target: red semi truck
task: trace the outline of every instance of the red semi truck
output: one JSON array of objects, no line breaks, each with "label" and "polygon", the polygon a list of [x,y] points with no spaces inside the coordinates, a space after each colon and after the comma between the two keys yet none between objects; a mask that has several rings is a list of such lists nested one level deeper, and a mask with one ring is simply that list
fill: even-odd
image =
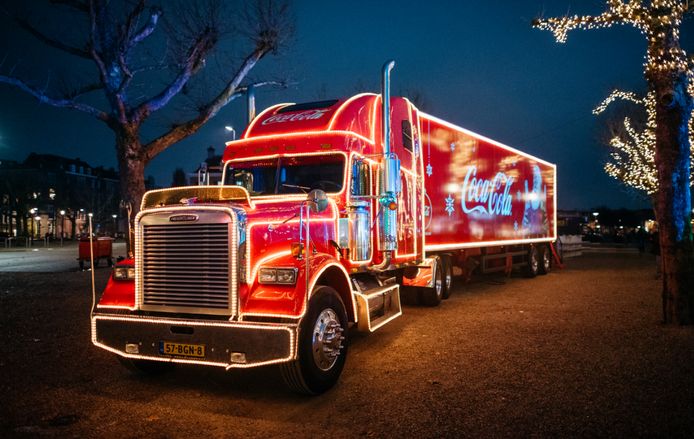
[{"label": "red semi truck", "polygon": [[419,111],[408,99],[389,95],[390,62],[383,67],[383,94],[360,94],[347,99],[271,106],[252,120],[240,140],[229,142],[223,156],[223,184],[216,186],[191,186],[149,191],[134,222],[135,256],[117,265],[92,315],[92,342],[116,355],[128,365],[144,371],[156,371],[175,363],[216,366],[228,369],[278,364],[285,382],[294,390],[317,395],[335,384],[346,362],[348,329],[371,332],[401,316],[400,289],[412,291],[423,305],[435,306],[450,295],[455,273],[464,278],[473,273],[520,268],[531,277],[551,270],[551,243],[556,239],[556,167],[550,163]]}]

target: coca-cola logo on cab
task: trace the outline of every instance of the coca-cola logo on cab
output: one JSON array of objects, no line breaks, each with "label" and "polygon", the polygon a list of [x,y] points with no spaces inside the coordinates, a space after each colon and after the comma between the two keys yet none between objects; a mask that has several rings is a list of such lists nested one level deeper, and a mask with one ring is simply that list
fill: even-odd
[{"label": "coca-cola logo on cab", "polygon": [[296,113],[282,114],[277,114],[270,117],[263,121],[261,125],[267,125],[275,123],[292,122],[296,121],[309,120],[313,120],[321,118],[329,109],[318,109],[316,110],[309,110]]}]

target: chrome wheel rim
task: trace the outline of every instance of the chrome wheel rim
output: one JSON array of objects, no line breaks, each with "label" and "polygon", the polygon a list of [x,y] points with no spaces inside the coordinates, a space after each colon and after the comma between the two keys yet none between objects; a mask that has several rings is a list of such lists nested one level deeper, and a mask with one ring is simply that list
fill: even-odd
[{"label": "chrome wheel rim", "polygon": [[435,281],[435,288],[436,294],[439,298],[440,297],[442,296],[443,288],[443,281],[440,270],[437,270],[437,275]]},{"label": "chrome wheel rim", "polygon": [[550,269],[550,259],[549,255],[547,251],[546,250],[543,254],[543,264],[545,271],[549,271]]},{"label": "chrome wheel rim", "polygon": [[531,268],[533,272],[537,272],[539,267],[539,264],[537,256],[537,252],[535,249],[531,251]]},{"label": "chrome wheel rim", "polygon": [[451,286],[452,282],[452,274],[450,269],[448,269],[447,271],[446,269],[445,283],[446,289],[449,290]]},{"label": "chrome wheel rim", "polygon": [[342,342],[344,338],[343,334],[344,330],[341,325],[336,313],[333,309],[325,308],[320,314],[316,320],[313,330],[312,339],[312,349],[314,361],[317,367],[324,371],[330,370],[335,364],[343,347]]}]

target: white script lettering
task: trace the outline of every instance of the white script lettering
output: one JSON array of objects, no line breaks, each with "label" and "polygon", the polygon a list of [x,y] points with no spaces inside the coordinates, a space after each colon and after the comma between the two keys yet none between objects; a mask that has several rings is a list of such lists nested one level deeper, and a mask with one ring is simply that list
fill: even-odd
[{"label": "white script lettering", "polygon": [[298,121],[307,120],[313,120],[321,118],[329,109],[319,109],[317,110],[309,110],[297,113],[281,114],[277,114],[270,117],[263,121],[261,125],[266,125],[274,123],[278,123]]},{"label": "white script lettering", "polygon": [[[496,215],[509,216],[512,214],[512,202],[511,187],[514,179],[501,172],[497,173],[492,180],[484,180],[476,178],[477,166],[471,166],[468,170],[463,184],[461,198],[461,204],[462,208],[465,213],[476,212],[492,216]],[[505,185],[503,192],[499,192],[503,183]]]}]

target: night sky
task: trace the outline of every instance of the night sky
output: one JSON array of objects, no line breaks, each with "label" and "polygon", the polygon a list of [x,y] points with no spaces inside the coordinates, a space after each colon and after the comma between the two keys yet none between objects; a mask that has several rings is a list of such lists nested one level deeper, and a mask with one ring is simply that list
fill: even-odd
[{"label": "night sky", "polygon": [[[601,13],[605,1],[429,1],[321,1],[303,0],[291,2],[297,23],[294,38],[282,55],[265,58],[252,74],[253,79],[288,77],[295,84],[287,90],[258,90],[257,99],[258,111],[276,102],[299,102],[351,95],[361,91],[378,91],[382,62],[394,58],[393,95],[421,95],[424,111],[557,164],[559,208],[624,207],[647,207],[601,170],[607,151],[601,142],[606,119],[593,116],[590,111],[615,88],[645,92],[642,63],[646,47],[645,38],[631,27],[622,26],[604,30],[570,32],[567,44],[556,44],[551,33],[532,29],[530,21],[541,14],[546,17],[577,13]],[[45,106],[7,85],[0,84],[0,159],[22,160],[32,151],[80,158],[94,165],[116,166],[112,133],[102,123],[82,113]],[[232,125],[241,133],[245,123],[245,100],[235,100],[197,134],[162,153],[146,168],[160,186],[170,185],[173,170],[179,166],[191,172],[206,155],[206,148],[212,144],[220,154],[225,140],[230,140],[223,126]],[[67,64],[50,49],[45,49],[0,17],[0,70],[5,74],[11,68],[30,72],[40,84],[62,66],[75,66],[84,73],[90,66],[83,63]],[[682,26],[682,46],[690,54],[694,52],[694,19],[688,19]],[[157,119],[148,128],[152,133],[164,123]]]}]

